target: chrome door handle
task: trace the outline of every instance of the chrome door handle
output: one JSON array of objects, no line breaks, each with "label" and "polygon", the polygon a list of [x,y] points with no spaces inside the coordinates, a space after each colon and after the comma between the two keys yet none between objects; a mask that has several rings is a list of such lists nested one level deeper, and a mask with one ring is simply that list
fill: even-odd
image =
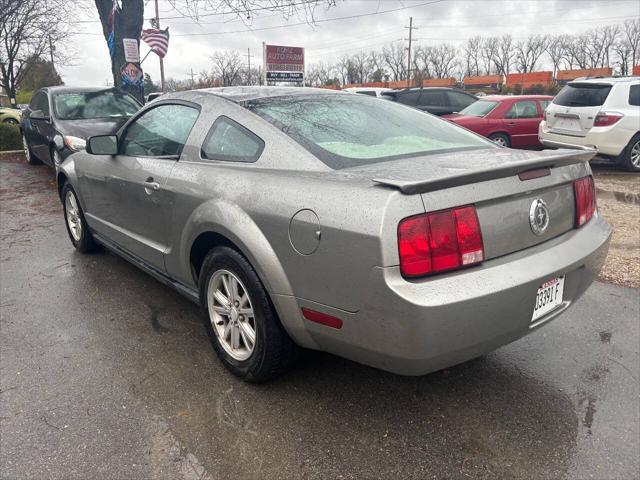
[{"label": "chrome door handle", "polygon": [[152,181],[144,181],[145,189],[149,189],[154,191],[158,191],[160,188],[160,187],[159,183]]}]

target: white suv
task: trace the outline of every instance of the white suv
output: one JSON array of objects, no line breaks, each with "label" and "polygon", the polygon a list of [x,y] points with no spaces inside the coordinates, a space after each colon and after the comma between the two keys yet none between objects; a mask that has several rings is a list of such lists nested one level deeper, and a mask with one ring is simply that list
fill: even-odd
[{"label": "white suv", "polygon": [[616,78],[578,79],[566,85],[546,108],[543,121],[539,124],[539,139],[542,144],[549,147],[591,147],[597,149],[599,158],[620,163],[630,171],[640,171],[640,77],[622,77]]}]

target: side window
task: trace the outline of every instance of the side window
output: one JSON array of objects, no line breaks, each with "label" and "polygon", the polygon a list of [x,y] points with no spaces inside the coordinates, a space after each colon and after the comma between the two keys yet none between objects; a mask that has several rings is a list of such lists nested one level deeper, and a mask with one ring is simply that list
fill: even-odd
[{"label": "side window", "polygon": [[512,105],[512,106],[506,114],[504,118],[513,119],[519,119],[534,118],[538,117],[537,107],[535,101],[519,101]]},{"label": "side window", "polygon": [[257,161],[264,148],[265,144],[260,138],[244,127],[236,122],[226,117],[222,116],[215,121],[208,134],[203,144],[201,152],[201,156],[206,159],[249,163]]},{"label": "side window", "polygon": [[450,104],[454,107],[459,111],[465,108],[476,101],[472,96],[457,92],[451,92],[450,90],[447,94]]},{"label": "side window", "polygon": [[631,85],[630,87],[629,100],[629,104],[633,106],[640,106],[640,85]]},{"label": "side window", "polygon": [[33,111],[34,110],[41,110],[45,116],[49,116],[49,105],[46,92],[38,92],[32,99],[31,103],[29,108]]},{"label": "side window", "polygon": [[427,106],[448,106],[448,102],[445,95],[444,91],[423,90],[422,95],[420,99],[420,105]]},{"label": "side window", "polygon": [[540,101],[541,111],[544,112],[548,106],[551,102],[550,100],[542,100]]},{"label": "side window", "polygon": [[398,102],[404,104],[412,106],[417,106],[420,96],[420,90],[412,91],[402,93],[397,96]]},{"label": "side window", "polygon": [[162,104],[147,111],[139,117],[128,127],[123,139],[122,148],[122,154],[129,156],[168,156],[179,155],[199,114],[198,108],[174,104]]}]

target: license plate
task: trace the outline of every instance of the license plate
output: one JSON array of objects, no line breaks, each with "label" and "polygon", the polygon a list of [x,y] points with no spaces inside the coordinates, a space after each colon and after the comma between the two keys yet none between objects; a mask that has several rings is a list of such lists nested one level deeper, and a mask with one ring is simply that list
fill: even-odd
[{"label": "license plate", "polygon": [[560,306],[563,300],[564,276],[562,276],[550,280],[546,282],[538,289],[532,319],[533,322]]},{"label": "license plate", "polygon": [[554,128],[566,130],[577,131],[581,130],[580,122],[576,119],[557,118],[555,123]]}]

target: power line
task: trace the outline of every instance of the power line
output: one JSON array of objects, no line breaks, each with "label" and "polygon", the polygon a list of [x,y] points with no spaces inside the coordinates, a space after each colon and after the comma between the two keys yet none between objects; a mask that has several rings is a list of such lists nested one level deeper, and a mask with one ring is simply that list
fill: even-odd
[{"label": "power line", "polygon": [[312,22],[300,22],[268,27],[219,32],[205,32],[199,33],[177,34],[172,36],[198,36],[219,35],[241,33],[261,31],[292,27],[304,25],[313,25],[322,23],[352,19],[384,14],[433,4],[440,3],[447,0],[433,0],[428,2],[381,11],[355,15],[315,20]]},{"label": "power line", "polygon": [[[163,20],[190,18],[194,20],[198,18],[216,16],[233,15],[248,14],[259,11],[274,11],[278,10],[278,6],[263,6],[265,7],[260,7],[241,9],[207,13],[195,16],[185,15],[173,6],[172,9],[182,14],[179,16],[171,16],[163,17]],[[297,2],[293,2],[289,4],[283,5],[286,7],[294,7],[303,5],[316,4],[318,0],[302,0]],[[72,24],[79,23],[99,23],[101,20],[80,20],[76,21],[67,22]],[[170,9],[166,12],[172,11]]]}]

